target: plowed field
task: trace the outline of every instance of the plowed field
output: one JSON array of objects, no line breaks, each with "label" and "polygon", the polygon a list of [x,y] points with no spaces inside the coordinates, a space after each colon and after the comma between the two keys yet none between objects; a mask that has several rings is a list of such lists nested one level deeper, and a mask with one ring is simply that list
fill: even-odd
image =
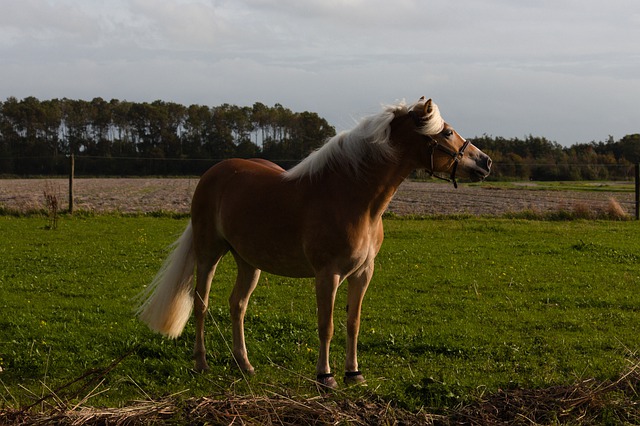
[{"label": "plowed field", "polygon": [[[600,210],[605,209],[611,199],[615,199],[629,215],[634,214],[634,192],[619,192],[613,183],[606,185],[610,190],[597,188],[603,184],[593,183],[593,190],[585,189],[578,190],[564,189],[542,189],[537,183],[524,183],[507,186],[488,183],[477,185],[460,184],[457,190],[449,183],[433,182],[405,181],[400,187],[389,207],[388,211],[399,215],[420,214],[464,214],[498,216],[509,213],[531,210],[540,213],[561,210],[571,211],[577,208]],[[198,182],[197,178],[77,178],[74,184],[74,209],[98,212],[117,211],[128,213],[142,212],[167,211],[185,213],[189,212],[190,200]],[[46,208],[44,193],[56,195],[61,210],[68,207],[68,179],[5,179],[0,181],[0,207],[11,210],[26,211]]]}]

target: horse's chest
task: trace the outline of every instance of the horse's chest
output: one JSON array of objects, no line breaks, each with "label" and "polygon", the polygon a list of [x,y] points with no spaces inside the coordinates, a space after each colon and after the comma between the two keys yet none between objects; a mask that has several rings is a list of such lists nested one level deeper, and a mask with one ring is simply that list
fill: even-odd
[{"label": "horse's chest", "polygon": [[306,237],[304,250],[307,258],[316,270],[329,268],[337,270],[342,273],[347,273],[373,261],[378,252],[382,242],[382,232],[378,228],[366,227],[354,227],[350,228],[337,228],[314,232],[312,236]]}]

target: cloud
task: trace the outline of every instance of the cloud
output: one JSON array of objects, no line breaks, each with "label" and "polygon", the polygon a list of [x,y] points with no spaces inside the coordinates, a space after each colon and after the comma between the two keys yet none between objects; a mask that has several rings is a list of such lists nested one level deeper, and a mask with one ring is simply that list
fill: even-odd
[{"label": "cloud", "polygon": [[23,0],[18,2],[5,1],[2,5],[2,12],[0,16],[0,46],[22,46],[35,43],[51,44],[51,40],[63,40],[70,41],[95,37],[92,28],[92,19],[81,10],[66,2],[54,4],[37,0]]},{"label": "cloud", "polygon": [[485,133],[506,136],[543,135],[564,143],[605,138],[610,133],[619,136],[636,131],[640,117],[634,101],[640,96],[640,14],[635,0],[616,0],[605,4],[592,0],[539,1],[526,3],[503,0],[470,1],[366,0],[116,0],[101,2],[72,0],[5,0],[0,18],[0,92],[7,96],[68,97],[88,99],[98,96],[139,101],[160,99],[184,103],[219,104],[280,103],[292,109],[316,111],[340,129],[352,128],[354,119],[379,111],[380,105],[404,98],[411,102],[423,95],[435,98],[445,117],[467,136]]},{"label": "cloud", "polygon": [[162,49],[174,49],[199,50],[214,47],[221,44],[229,33],[228,24],[211,2],[192,1],[188,2],[181,1],[133,0],[130,5],[132,16],[146,20],[147,24],[147,31],[157,37],[155,47]]}]

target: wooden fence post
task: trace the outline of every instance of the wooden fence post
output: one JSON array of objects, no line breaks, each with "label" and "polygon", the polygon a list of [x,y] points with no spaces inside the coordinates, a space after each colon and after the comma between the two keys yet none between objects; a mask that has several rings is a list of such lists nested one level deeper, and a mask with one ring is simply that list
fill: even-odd
[{"label": "wooden fence post", "polygon": [[73,213],[74,205],[73,207],[74,199],[73,187],[74,183],[74,175],[75,161],[74,154],[70,154],[70,161],[69,184],[69,209],[68,207],[69,214],[73,214]]},{"label": "wooden fence post", "polygon": [[640,163],[636,163],[636,176],[635,180],[636,186],[636,220],[640,220]]}]

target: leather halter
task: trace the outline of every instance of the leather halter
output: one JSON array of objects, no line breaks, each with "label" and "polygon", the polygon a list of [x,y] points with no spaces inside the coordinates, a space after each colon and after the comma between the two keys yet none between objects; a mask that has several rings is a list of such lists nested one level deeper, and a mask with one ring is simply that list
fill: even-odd
[{"label": "leather halter", "polygon": [[[469,144],[469,140],[465,140],[461,148],[457,152],[448,147],[440,143],[431,136],[429,135],[423,135],[432,141],[430,158],[431,164],[431,170],[427,170],[433,177],[453,183],[455,189],[458,187],[456,179],[456,174],[459,162],[464,158],[464,153]],[[436,149],[450,156],[453,160],[453,167],[449,178],[444,178],[435,174],[434,167],[434,154]],[[413,111],[409,111],[408,115],[412,118],[417,127],[423,126],[424,120]]]}]

